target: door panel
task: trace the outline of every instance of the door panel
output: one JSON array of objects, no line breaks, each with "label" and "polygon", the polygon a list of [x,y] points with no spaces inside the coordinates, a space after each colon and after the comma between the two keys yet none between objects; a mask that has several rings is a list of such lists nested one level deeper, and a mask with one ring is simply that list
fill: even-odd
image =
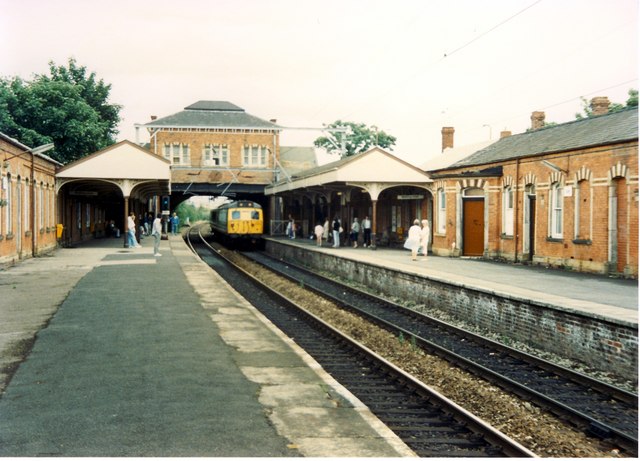
[{"label": "door panel", "polygon": [[468,256],[482,256],[484,252],[484,200],[477,200],[465,199],[463,202],[463,255]]}]

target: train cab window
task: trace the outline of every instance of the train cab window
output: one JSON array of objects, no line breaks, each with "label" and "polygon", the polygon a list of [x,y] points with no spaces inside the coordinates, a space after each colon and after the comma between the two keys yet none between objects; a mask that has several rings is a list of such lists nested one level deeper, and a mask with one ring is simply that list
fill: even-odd
[{"label": "train cab window", "polygon": [[260,219],[259,218],[259,214],[258,211],[252,211],[251,215],[251,219],[256,220]]},{"label": "train cab window", "polygon": [[232,219],[236,220],[241,218],[241,214],[240,210],[233,210],[232,213]]}]

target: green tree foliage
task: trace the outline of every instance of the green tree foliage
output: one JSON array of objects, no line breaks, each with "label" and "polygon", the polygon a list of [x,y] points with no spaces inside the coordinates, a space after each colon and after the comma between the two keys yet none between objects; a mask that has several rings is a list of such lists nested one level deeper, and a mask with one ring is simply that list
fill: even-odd
[{"label": "green tree foliage", "polygon": [[[619,112],[628,108],[634,107],[638,108],[638,90],[634,89],[630,89],[628,92],[628,98],[625,104],[616,103],[612,102],[609,107],[609,113]],[[594,116],[591,108],[590,103],[586,98],[582,97],[581,99],[582,101],[583,109],[582,113],[575,113],[576,120],[580,120]]]},{"label": "green tree foliage", "polygon": [[364,123],[345,122],[338,120],[328,126],[327,130],[330,135],[317,138],[314,142],[315,147],[324,148],[329,154],[341,154],[341,133],[338,131],[332,131],[331,128],[345,127],[349,130],[345,133],[345,150],[344,157],[351,156],[365,151],[374,146],[391,149],[395,144],[396,138],[374,127],[367,127]]},{"label": "green tree foliage", "polygon": [[187,222],[188,217],[191,225],[198,221],[207,221],[210,219],[210,215],[211,209],[206,207],[200,206],[196,207],[192,202],[186,201],[179,204],[176,208],[176,212],[180,219],[181,226]]},{"label": "green tree foliage", "polygon": [[18,77],[0,79],[0,131],[31,147],[53,142],[56,148],[47,154],[64,164],[70,162],[114,144],[121,106],[108,103],[111,86],[96,78],[95,72],[88,74],[86,68],[78,65],[74,59],[70,59],[67,66],[56,66],[53,62],[49,62],[49,75],[35,75],[31,81],[26,81]]}]

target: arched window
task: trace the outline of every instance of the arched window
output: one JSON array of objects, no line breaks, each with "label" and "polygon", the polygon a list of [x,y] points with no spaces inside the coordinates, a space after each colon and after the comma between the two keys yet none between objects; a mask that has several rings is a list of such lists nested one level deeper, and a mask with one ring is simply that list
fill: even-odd
[{"label": "arched window", "polygon": [[443,186],[437,190],[437,233],[442,234],[446,234],[446,201],[445,190]]},{"label": "arched window", "polygon": [[503,234],[509,236],[513,236],[514,222],[514,200],[513,187],[510,185],[503,188],[502,201],[502,224]]},{"label": "arched window", "polygon": [[559,239],[563,238],[563,190],[562,185],[558,182],[556,182],[551,185],[550,196],[550,237]]}]

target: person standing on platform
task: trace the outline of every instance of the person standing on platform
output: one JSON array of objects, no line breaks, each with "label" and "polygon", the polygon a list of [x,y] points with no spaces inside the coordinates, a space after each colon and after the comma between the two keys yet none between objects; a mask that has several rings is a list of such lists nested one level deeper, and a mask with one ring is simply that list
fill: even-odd
[{"label": "person standing on platform", "polygon": [[358,221],[358,218],[354,218],[354,220],[351,227],[350,239],[352,240],[353,244],[353,248],[357,248],[358,247],[358,243],[357,243],[360,230],[360,225]]},{"label": "person standing on platform", "polygon": [[138,243],[135,236],[136,232],[135,213],[131,211],[127,220],[127,230],[128,248],[138,248],[142,247]]},{"label": "person standing on platform", "polygon": [[323,239],[328,242],[330,233],[330,224],[328,216],[327,218],[325,218],[323,229]]},{"label": "person standing on platform", "polygon": [[315,227],[314,232],[316,237],[317,245],[317,246],[321,247],[322,245],[322,241],[324,233],[324,228],[322,224],[318,223]]},{"label": "person standing on platform", "polygon": [[417,253],[420,246],[420,238],[421,234],[420,221],[417,219],[415,219],[413,225],[409,228],[408,235],[407,239],[404,244],[404,248],[411,250],[412,260],[415,261],[417,260]]},{"label": "person standing on platform", "polygon": [[176,235],[179,227],[179,218],[175,212],[174,212],[170,220],[171,225],[171,229],[172,235]]},{"label": "person standing on platform", "polygon": [[365,216],[365,217],[362,222],[363,235],[364,245],[365,248],[371,246],[371,222],[368,216]]},{"label": "person standing on platform", "polygon": [[341,226],[340,221],[338,216],[336,216],[332,224],[333,236],[333,247],[337,249],[340,245],[340,234]]},{"label": "person standing on platform", "polygon": [[296,233],[296,228],[295,221],[291,215],[289,215],[289,221],[287,225],[286,232],[287,236],[291,239],[295,239]]},{"label": "person standing on platform", "polygon": [[426,261],[428,253],[428,248],[430,237],[430,228],[429,223],[427,219],[424,219],[420,222],[422,223],[422,227],[420,235],[420,243],[422,250],[423,256]]},{"label": "person standing on platform", "polygon": [[152,235],[154,239],[154,256],[158,257],[162,255],[159,252],[162,230],[162,217],[161,213],[158,213],[152,224]]}]

